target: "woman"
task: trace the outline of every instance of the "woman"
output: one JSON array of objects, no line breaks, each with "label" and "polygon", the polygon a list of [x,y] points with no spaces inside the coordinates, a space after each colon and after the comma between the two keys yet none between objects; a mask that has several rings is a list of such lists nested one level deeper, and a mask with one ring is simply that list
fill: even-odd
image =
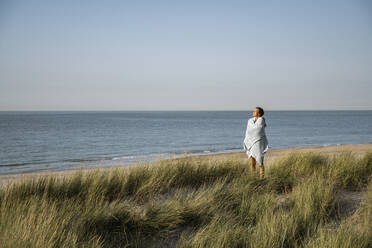
[{"label": "woman", "polygon": [[243,145],[251,164],[251,174],[255,174],[256,162],[258,162],[260,170],[260,179],[264,178],[264,163],[263,165],[264,154],[268,149],[268,142],[265,131],[266,124],[265,120],[262,116],[264,115],[264,110],[260,107],[256,107],[253,113],[253,117],[248,120],[246,132],[244,140]]}]

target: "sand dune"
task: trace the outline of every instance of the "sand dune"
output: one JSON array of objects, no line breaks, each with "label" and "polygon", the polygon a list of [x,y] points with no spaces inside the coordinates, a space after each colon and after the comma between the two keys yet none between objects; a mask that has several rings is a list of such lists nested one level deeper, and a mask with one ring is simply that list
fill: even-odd
[{"label": "sand dune", "polygon": [[[269,167],[273,160],[281,156],[283,156],[292,152],[312,152],[333,155],[331,154],[335,154],[346,151],[350,151],[358,155],[362,155],[367,152],[372,152],[372,144],[349,144],[345,145],[316,146],[302,147],[287,148],[275,149],[269,149],[266,154],[264,162],[265,166]],[[21,180],[37,178],[41,176],[50,175],[54,176],[61,177],[67,176],[76,172],[76,170],[67,170],[63,171],[47,171],[27,173],[18,174],[0,175],[0,185],[4,186],[11,182],[15,182]],[[194,156],[195,158],[200,159],[215,160],[236,159],[240,159],[247,162],[248,165],[248,160],[246,154],[243,152],[235,152],[233,153],[228,153],[209,155],[204,155]],[[83,169],[83,171],[88,171],[92,169]],[[102,169],[109,169],[110,167]]]}]

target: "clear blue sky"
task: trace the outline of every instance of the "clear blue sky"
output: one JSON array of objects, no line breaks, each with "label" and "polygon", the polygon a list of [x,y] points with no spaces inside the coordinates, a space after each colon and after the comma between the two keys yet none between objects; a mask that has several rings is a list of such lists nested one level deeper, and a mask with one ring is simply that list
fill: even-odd
[{"label": "clear blue sky", "polygon": [[0,110],[249,110],[258,105],[267,110],[322,109],[372,109],[372,5],[370,1],[224,1],[34,1],[0,0]]}]

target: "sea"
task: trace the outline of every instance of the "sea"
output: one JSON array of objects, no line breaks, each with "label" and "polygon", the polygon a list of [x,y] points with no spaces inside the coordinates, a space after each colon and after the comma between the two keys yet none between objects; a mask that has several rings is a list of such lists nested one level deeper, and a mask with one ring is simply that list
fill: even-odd
[{"label": "sea", "polygon": [[[124,166],[135,163],[145,163],[167,158],[183,156],[203,155],[243,151],[243,142],[248,118],[252,118],[252,111],[69,111],[0,111],[0,174],[6,174],[74,169],[113,166],[119,165]],[[354,111],[265,111],[266,129],[270,149],[304,146],[320,146],[350,144],[372,144],[372,111]]]}]

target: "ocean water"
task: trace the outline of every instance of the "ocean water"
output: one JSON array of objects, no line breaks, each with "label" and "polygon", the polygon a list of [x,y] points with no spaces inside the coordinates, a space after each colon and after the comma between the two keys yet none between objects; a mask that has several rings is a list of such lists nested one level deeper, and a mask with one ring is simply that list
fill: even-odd
[{"label": "ocean water", "polygon": [[[48,170],[62,170],[75,168],[117,165],[125,165],[135,162],[143,162],[156,160],[161,158],[181,156],[185,153],[192,155],[242,151],[242,143],[244,138],[247,121],[252,115],[252,111],[173,111],[73,112],[20,112],[0,112],[0,174],[4,174]],[[345,144],[363,144],[372,143],[372,111],[266,111],[264,116],[268,125],[266,129],[270,148],[280,148],[301,146]]]}]

